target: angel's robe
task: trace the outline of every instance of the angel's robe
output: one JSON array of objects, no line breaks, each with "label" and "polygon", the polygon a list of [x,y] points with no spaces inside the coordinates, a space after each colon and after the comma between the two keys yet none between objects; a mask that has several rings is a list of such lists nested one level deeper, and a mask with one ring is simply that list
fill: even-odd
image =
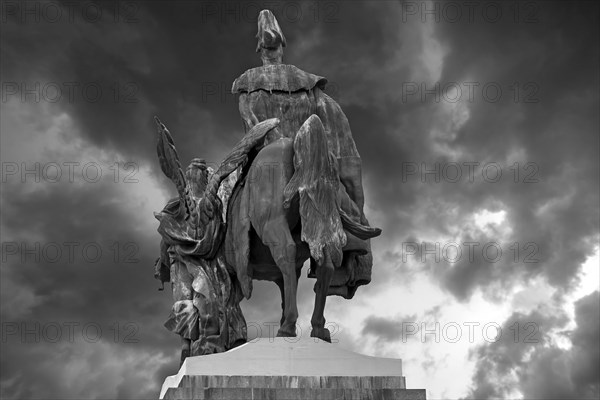
[{"label": "angel's robe", "polygon": [[[277,118],[281,121],[279,126],[265,137],[266,144],[276,136],[293,137],[309,116],[316,114],[322,121],[328,141],[328,147],[338,161],[338,171],[344,194],[341,206],[356,222],[369,225],[363,213],[364,199],[361,173],[361,160],[352,136],[348,120],[338,103],[324,92],[327,82],[326,78],[306,72],[292,65],[274,64],[250,69],[235,80],[231,91],[239,96],[239,109],[246,133],[257,123],[270,118]],[[335,270],[329,293],[342,296],[346,298],[352,298],[358,286],[368,284],[371,279],[372,259],[369,240],[358,245],[363,252],[346,252],[342,267]],[[235,214],[236,210],[228,216],[228,222],[237,225],[237,229],[228,229],[227,236],[232,232],[242,232],[248,228],[249,221]],[[249,295],[251,283],[241,281],[245,296]],[[226,238],[226,243],[234,243],[233,238]],[[357,244],[359,239],[352,237]],[[234,253],[227,251],[228,256]],[[239,262],[239,258],[231,262]]]},{"label": "angel's robe", "polygon": [[239,303],[242,298],[241,290],[233,272],[228,269],[222,250],[221,215],[217,215],[205,226],[194,228],[185,220],[179,197],[170,200],[163,210],[154,216],[160,221],[158,230],[162,238],[160,259],[156,267],[155,275],[163,282],[172,282],[174,304],[171,313],[165,324],[166,328],[184,338],[192,341],[192,356],[223,352],[247,340],[246,324]]}]

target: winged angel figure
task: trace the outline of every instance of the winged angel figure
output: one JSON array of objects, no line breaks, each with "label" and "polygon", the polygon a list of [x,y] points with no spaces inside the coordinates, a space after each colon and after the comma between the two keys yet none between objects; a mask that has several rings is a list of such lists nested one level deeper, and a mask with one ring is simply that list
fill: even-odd
[{"label": "winged angel figure", "polygon": [[175,185],[179,196],[170,200],[161,212],[154,214],[160,223],[158,230],[162,238],[160,256],[155,263],[155,277],[161,281],[163,288],[165,282],[171,282],[174,304],[165,325],[168,329],[182,337],[181,362],[187,357],[222,352],[246,342],[247,336],[246,323],[239,305],[243,295],[234,270],[226,263],[222,244],[225,233],[223,202],[229,196],[219,194],[230,192],[233,184],[232,173],[247,161],[248,154],[280,121],[276,118],[268,119],[254,126],[234,148],[215,172],[203,159],[194,158],[184,173],[170,132],[160,120],[155,117],[157,128],[157,152],[162,171]]}]

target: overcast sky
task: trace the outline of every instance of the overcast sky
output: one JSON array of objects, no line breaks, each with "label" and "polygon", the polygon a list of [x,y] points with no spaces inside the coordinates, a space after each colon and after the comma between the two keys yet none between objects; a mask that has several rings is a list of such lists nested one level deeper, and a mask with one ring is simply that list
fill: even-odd
[{"label": "overcast sky", "polygon": [[[600,377],[598,264],[599,228],[599,7],[593,2],[540,1],[458,2],[341,1],[309,2],[124,1],[84,2],[2,1],[0,10],[2,215],[1,317],[2,321],[1,398],[155,398],[165,376],[177,373],[179,339],[162,326],[172,305],[170,291],[159,292],[152,273],[160,239],[152,212],[159,211],[176,192],[171,182],[161,175],[155,151],[153,115],[158,115],[171,130],[184,165],[194,156],[218,163],[243,134],[235,97],[229,93],[233,79],[261,62],[255,51],[256,16],[262,7],[273,10],[288,41],[283,61],[329,79],[329,91],[347,114],[362,159],[367,217],[384,232],[373,243],[374,263],[372,284],[360,288],[352,301],[330,297],[325,313],[337,345],[369,355],[403,358],[408,388],[427,388],[427,398],[598,398]],[[273,283],[256,283],[252,300],[242,302],[251,335],[268,335],[268,323],[280,320],[279,291]],[[312,282],[303,276],[299,288],[300,326],[306,336],[313,301]]]}]

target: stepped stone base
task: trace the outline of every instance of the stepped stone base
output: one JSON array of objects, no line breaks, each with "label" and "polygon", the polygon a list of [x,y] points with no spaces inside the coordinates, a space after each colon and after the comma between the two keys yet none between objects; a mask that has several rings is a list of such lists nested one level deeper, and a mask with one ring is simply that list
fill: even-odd
[{"label": "stepped stone base", "polygon": [[264,338],[224,353],[186,359],[178,374],[166,378],[160,394],[161,399],[260,400],[297,400],[301,399],[328,400],[369,400],[425,400],[425,389],[406,389],[405,379],[402,375],[401,360],[366,356],[342,349],[335,344],[331,344],[312,338]]}]

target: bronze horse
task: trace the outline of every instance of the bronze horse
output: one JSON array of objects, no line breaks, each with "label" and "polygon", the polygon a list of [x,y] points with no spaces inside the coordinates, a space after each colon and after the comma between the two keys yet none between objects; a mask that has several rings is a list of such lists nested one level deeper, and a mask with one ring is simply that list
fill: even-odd
[{"label": "bronze horse", "polygon": [[[360,225],[351,220],[340,207],[341,197],[347,195],[340,187],[335,160],[328,148],[327,140],[321,121],[316,115],[311,115],[301,127],[294,139],[283,137],[274,139],[258,152],[234,192],[229,205],[227,226],[226,257],[241,252],[248,252],[246,270],[240,270],[244,263],[233,259],[243,286],[244,279],[252,279],[274,281],[281,290],[283,312],[278,336],[291,337],[296,336],[296,323],[298,316],[296,293],[298,281],[303,264],[311,257],[316,263],[315,303],[311,321],[311,336],[330,342],[330,333],[325,327],[324,309],[329,285],[335,268],[340,266],[343,255],[342,250],[347,241],[344,229],[361,239],[368,239],[381,234],[379,229]],[[247,248],[243,244],[247,230],[238,227],[245,224],[250,225]]]},{"label": "bronze horse", "polygon": [[[345,255],[357,242],[363,254],[367,252],[365,240],[379,235],[382,230],[369,227],[362,213],[362,189],[359,169],[345,169],[344,162],[349,160],[360,161],[346,118],[336,102],[320,91],[326,85],[326,79],[303,71],[294,66],[282,64],[282,55],[286,40],[273,14],[268,10],[262,10],[258,20],[258,49],[264,66],[248,70],[234,82],[232,92],[240,94],[239,109],[247,132],[267,118],[277,118],[281,123],[266,134],[263,148],[251,154],[231,197],[228,208],[225,253],[228,263],[236,269],[243,293],[248,298],[251,294],[252,279],[274,281],[281,290],[283,314],[277,336],[295,336],[298,313],[296,297],[298,279],[304,262],[310,258],[317,279],[315,287],[316,297],[311,323],[312,327],[311,335],[330,342],[330,333],[325,327],[324,308],[334,269],[341,265]],[[354,175],[341,184],[339,171],[344,173],[344,178]],[[353,199],[346,190],[355,194]]]}]

